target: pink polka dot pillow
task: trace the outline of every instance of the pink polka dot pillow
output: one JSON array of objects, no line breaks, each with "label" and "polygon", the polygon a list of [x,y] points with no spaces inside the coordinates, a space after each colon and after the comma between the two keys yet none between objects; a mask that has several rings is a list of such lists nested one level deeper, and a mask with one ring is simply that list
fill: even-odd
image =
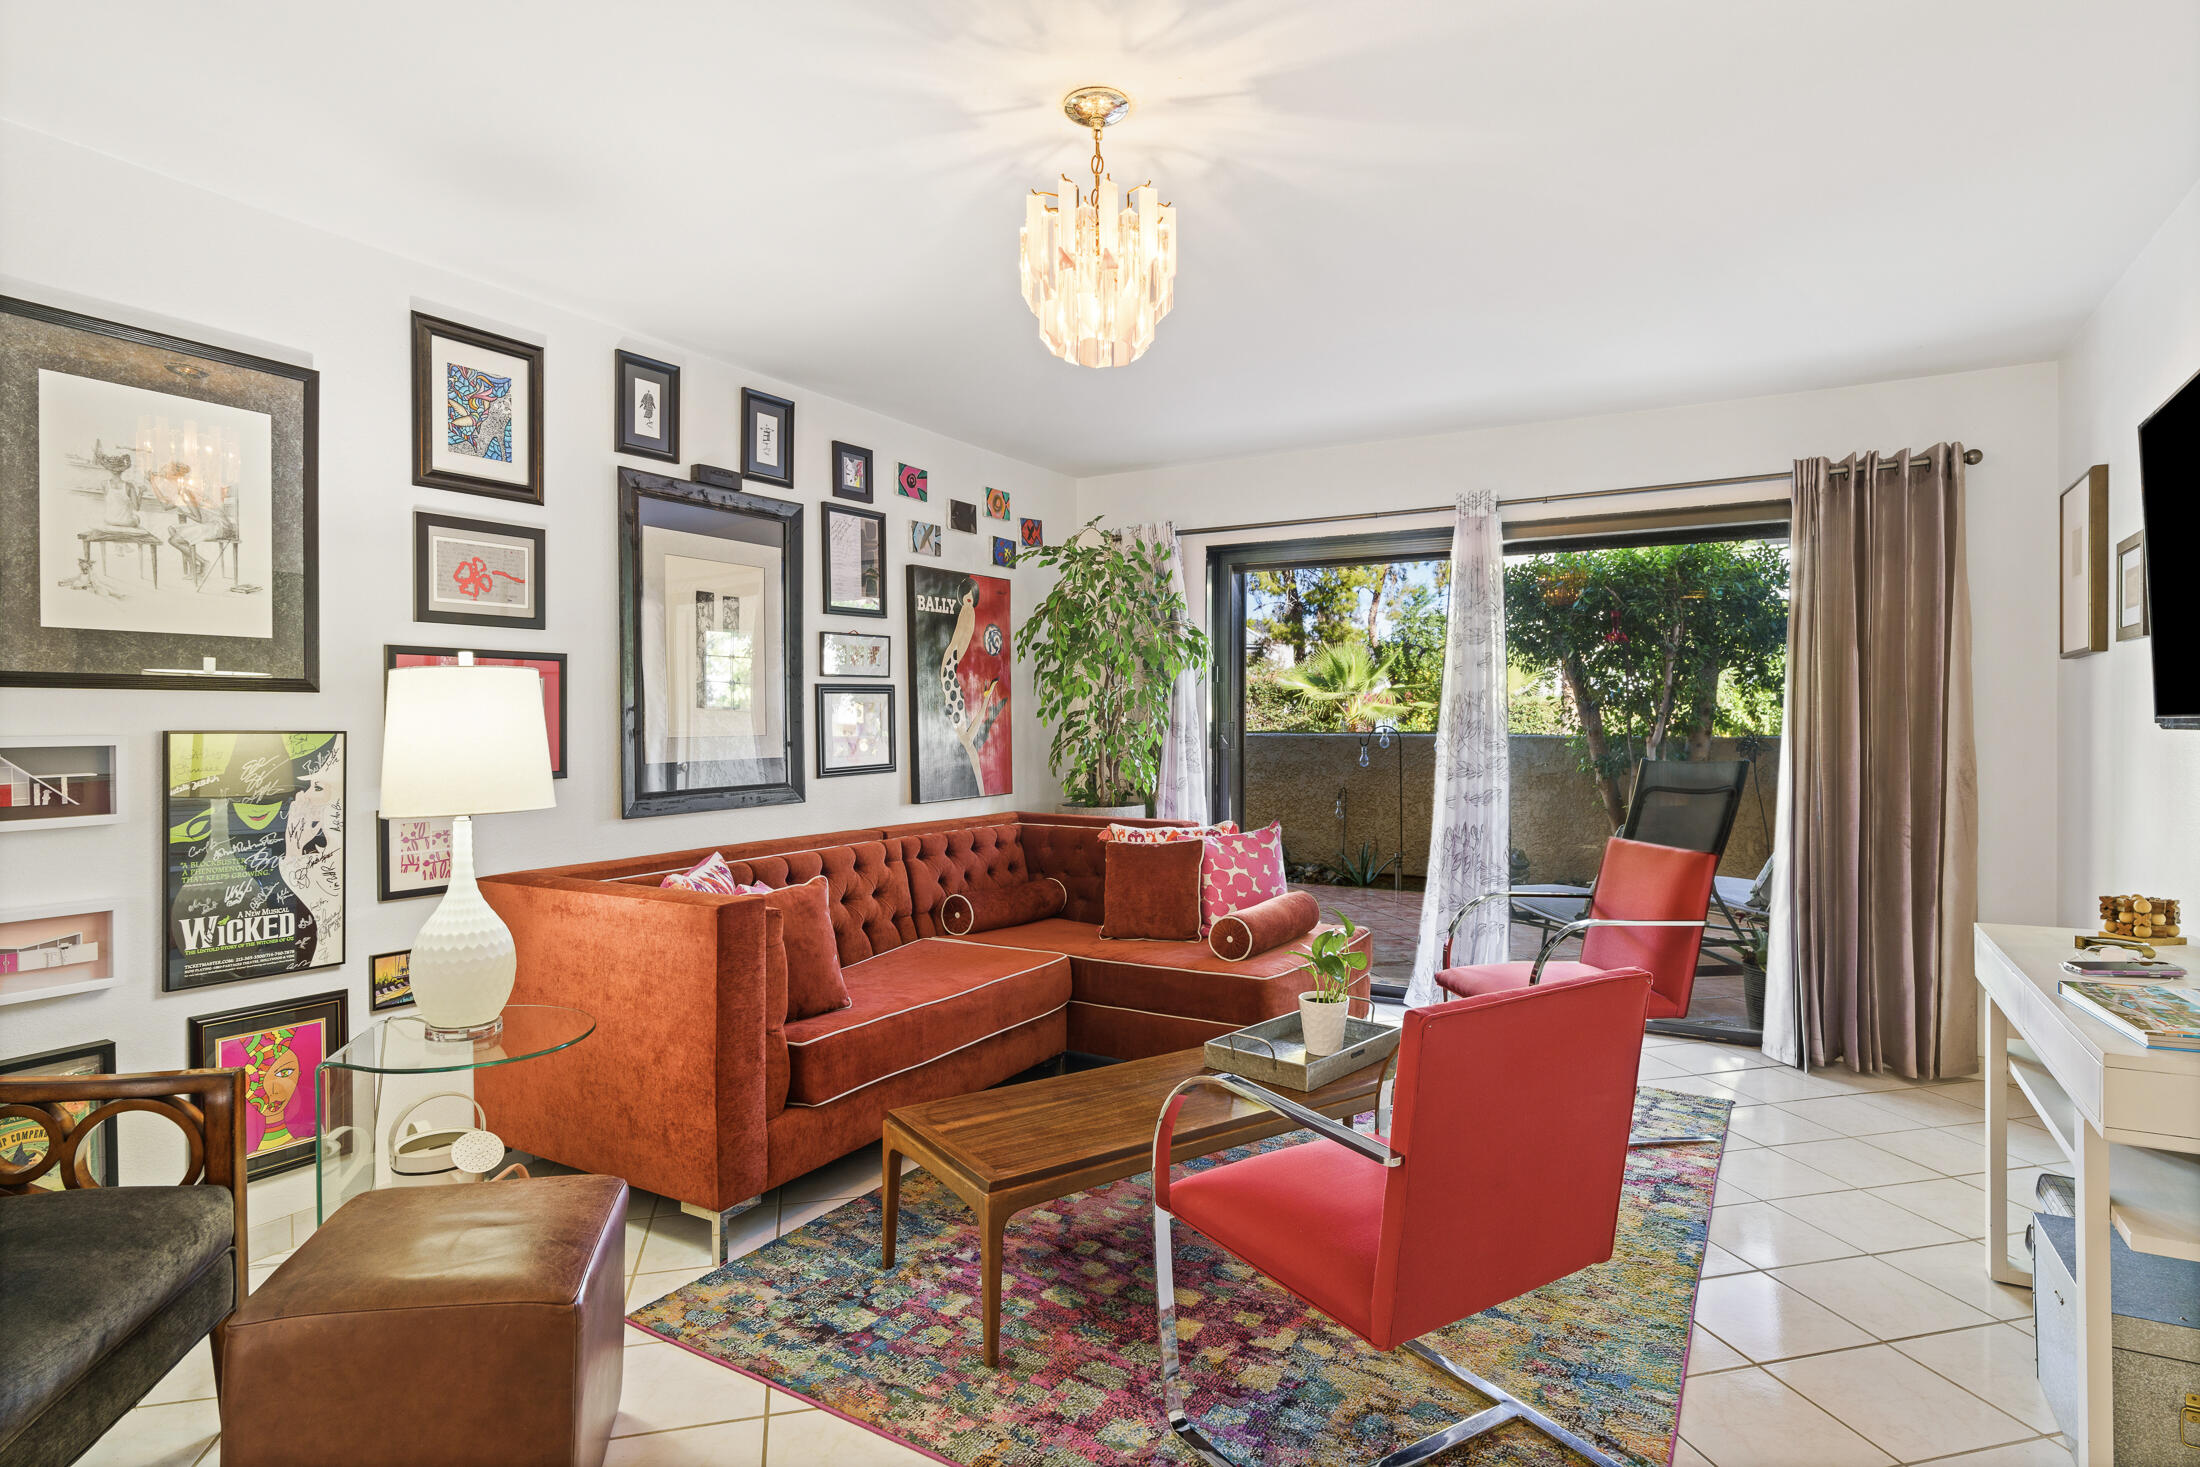
[{"label": "pink polka dot pillow", "polygon": [[1279,821],[1268,826],[1251,832],[1211,834],[1205,838],[1201,872],[1201,932],[1204,937],[1217,919],[1284,894],[1288,889],[1284,871]]}]

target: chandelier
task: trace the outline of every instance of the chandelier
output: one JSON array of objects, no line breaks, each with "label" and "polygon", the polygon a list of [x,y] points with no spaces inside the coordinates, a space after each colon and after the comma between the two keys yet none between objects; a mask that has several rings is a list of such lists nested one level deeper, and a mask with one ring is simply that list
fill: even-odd
[{"label": "chandelier", "polygon": [[1031,192],[1020,240],[1023,296],[1038,320],[1042,340],[1053,354],[1074,364],[1093,367],[1128,365],[1151,346],[1158,322],[1172,308],[1176,258],[1176,229],[1174,205],[1157,202],[1151,181],[1130,190],[1124,202],[1101,157],[1101,130],[1127,115],[1131,104],[1124,92],[1108,87],[1083,87],[1066,95],[1061,106],[1068,118],[1093,132],[1092,189],[1083,193],[1065,173],[1060,194]]}]

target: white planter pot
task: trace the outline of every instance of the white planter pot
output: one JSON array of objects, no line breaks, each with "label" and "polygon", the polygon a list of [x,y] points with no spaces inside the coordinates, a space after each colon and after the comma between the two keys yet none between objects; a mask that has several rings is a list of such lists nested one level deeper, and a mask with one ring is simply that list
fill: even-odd
[{"label": "white planter pot", "polygon": [[1301,993],[1299,1000],[1303,1034],[1309,1055],[1319,1056],[1333,1053],[1344,1047],[1346,1022],[1351,1006],[1349,1001],[1320,1002],[1313,993]]},{"label": "white planter pot", "polygon": [[1111,806],[1079,805],[1065,802],[1058,805],[1056,813],[1098,817],[1110,819],[1142,819],[1146,817],[1146,806],[1142,803],[1138,804]]}]

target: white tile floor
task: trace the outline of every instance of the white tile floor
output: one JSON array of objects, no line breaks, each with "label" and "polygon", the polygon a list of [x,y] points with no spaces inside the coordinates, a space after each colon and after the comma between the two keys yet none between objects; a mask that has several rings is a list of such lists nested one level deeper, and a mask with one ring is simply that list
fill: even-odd
[{"label": "white tile floor", "polygon": [[[1956,1467],[2066,1467],[2071,1462],[2033,1379],[2029,1294],[1990,1282],[1983,1273],[1982,1092],[1976,1080],[1924,1086],[1837,1071],[1799,1075],[1731,1047],[1651,1037],[1643,1067],[1649,1083],[1736,1099],[1696,1318],[1674,1467],[1870,1467],[1929,1462]],[[928,1459],[631,1328],[610,1467],[914,1464]],[[83,1460],[112,1467],[213,1467],[220,1458],[211,1372],[203,1345]],[[653,1300],[708,1271],[707,1225],[667,1201],[638,1193],[631,1201],[627,1232],[628,1308]],[[879,1184],[875,1147],[786,1185],[737,1222],[737,1247],[751,1250]],[[2011,1197],[2028,1200],[2038,1165],[2057,1160],[2053,1142],[2033,1123],[2013,1127]],[[252,1278],[256,1284],[310,1231],[303,1217],[255,1228]]]}]

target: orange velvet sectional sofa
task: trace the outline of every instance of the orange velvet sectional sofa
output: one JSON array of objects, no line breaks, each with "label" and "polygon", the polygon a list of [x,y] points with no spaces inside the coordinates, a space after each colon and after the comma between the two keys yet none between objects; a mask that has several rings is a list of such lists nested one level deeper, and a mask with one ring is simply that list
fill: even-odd
[{"label": "orange velvet sectional sofa", "polygon": [[[878,1138],[886,1112],[904,1104],[982,1089],[1068,1051],[1128,1060],[1198,1045],[1211,1036],[1292,1011],[1308,982],[1293,944],[1234,963],[1215,957],[1203,943],[1104,939],[1105,820],[1019,813],[801,837],[482,877],[483,894],[513,931],[520,961],[513,1001],[570,1005],[596,1017],[596,1032],[569,1051],[476,1073],[476,1090],[508,1145],[719,1214]],[[823,875],[850,1008],[788,1023],[781,915],[762,895],[715,895],[660,887],[664,875],[693,865],[720,850],[740,881],[782,887]],[[1059,880],[1067,896],[1060,916],[963,938],[944,936],[936,916],[946,896],[1040,879]]]}]

